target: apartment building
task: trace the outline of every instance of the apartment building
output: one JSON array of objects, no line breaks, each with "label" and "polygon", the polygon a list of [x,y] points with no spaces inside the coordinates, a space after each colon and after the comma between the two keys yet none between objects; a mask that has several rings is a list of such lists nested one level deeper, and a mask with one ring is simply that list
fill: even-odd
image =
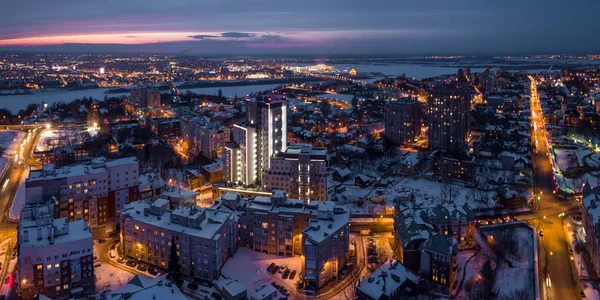
[{"label": "apartment building", "polygon": [[280,189],[285,190],[290,198],[302,200],[307,203],[314,201],[327,201],[327,161],[326,163],[327,152],[326,148],[317,148],[310,145],[290,145],[286,150],[271,158],[270,166],[262,175],[262,180],[263,188],[267,191],[271,191],[274,189]]},{"label": "apartment building", "polygon": [[217,204],[210,208],[201,208],[196,206],[186,207],[179,207],[173,210],[169,210],[169,200],[159,198],[153,202],[145,201],[136,201],[126,205],[122,212],[121,219],[121,234],[120,238],[122,250],[125,255],[139,260],[162,269],[167,269],[172,239],[174,239],[177,247],[183,274],[193,274],[194,277],[205,280],[213,280],[218,278],[225,262],[237,249],[237,218],[234,212],[221,204]]},{"label": "apartment building", "polygon": [[159,107],[161,104],[161,96],[159,91],[155,89],[143,88],[133,88],[130,93],[130,99],[134,106],[139,107],[150,107],[148,108]]},{"label": "apartment building", "polygon": [[39,170],[32,170],[25,183],[26,203],[32,204],[53,201],[55,205],[55,217],[60,218],[67,218],[71,221],[86,219],[91,228],[98,228],[109,222],[113,221],[122,207],[137,198],[138,176],[139,164],[135,157],[124,158],[108,161],[103,157],[92,159],[89,163],[66,166],[58,168],[51,164],[45,165]]},{"label": "apartment building", "polygon": [[271,157],[284,151],[287,147],[287,100],[285,95],[269,94],[271,95],[260,95],[246,100],[246,118],[245,123],[233,125],[231,142],[226,144],[224,151],[224,165],[225,180],[233,184],[251,185],[262,179],[261,174],[270,167]]},{"label": "apartment building", "polygon": [[284,191],[275,189],[272,196],[257,196],[252,199],[244,199],[237,193],[230,192],[221,197],[219,201],[225,205],[237,211],[239,219],[239,245],[261,252],[286,256],[298,256],[302,254],[302,230],[307,227],[310,220],[315,218],[318,208],[317,204],[307,204],[297,199],[288,199]]},{"label": "apartment building", "polygon": [[18,241],[17,245],[19,255],[17,268],[18,290],[21,299],[32,299],[39,295],[44,295],[54,299],[81,296],[85,294],[94,294],[93,243],[91,230],[84,220],[70,221],[66,218],[54,218],[54,209],[52,203],[43,205],[29,204],[23,209],[18,227]]},{"label": "apartment building", "polygon": [[423,245],[421,259],[420,273],[421,277],[427,280],[428,285],[431,290],[449,295],[457,278],[457,265],[458,247],[456,239],[442,234],[434,233]]},{"label": "apartment building", "polygon": [[400,145],[411,145],[415,139],[419,137],[421,133],[421,118],[422,114],[420,105],[416,100],[408,99],[401,99],[397,101],[389,101],[385,106],[386,110],[384,115],[385,131],[385,136],[389,138],[393,143]]},{"label": "apartment building", "polygon": [[320,203],[318,209],[317,218],[310,220],[307,228],[304,229],[302,235],[302,249],[304,260],[304,275],[309,286],[318,289],[322,287],[331,280],[335,280],[340,278],[340,272],[344,267],[348,261],[349,241],[349,226],[350,216],[349,211],[345,208],[328,201]]}]

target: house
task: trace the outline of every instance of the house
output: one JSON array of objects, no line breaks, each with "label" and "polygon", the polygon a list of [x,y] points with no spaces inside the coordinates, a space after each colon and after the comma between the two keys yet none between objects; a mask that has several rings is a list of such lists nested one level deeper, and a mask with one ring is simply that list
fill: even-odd
[{"label": "house", "polygon": [[417,286],[419,281],[418,277],[414,274],[398,261],[391,260],[384,263],[371,274],[360,282],[356,289],[356,297],[360,300],[377,300],[400,299],[407,296],[413,295],[417,293]]},{"label": "house", "polygon": [[362,174],[360,174],[355,177],[355,185],[360,187],[363,188],[368,186],[372,184],[373,183],[372,179]]},{"label": "house", "polygon": [[597,273],[600,268],[600,194],[600,187],[590,188],[590,184],[586,181],[583,191],[583,199],[582,201],[584,209],[582,209],[582,226],[583,224],[585,242],[583,244],[590,255],[594,268]]},{"label": "house", "polygon": [[184,172],[184,178],[190,190],[194,190],[194,189],[202,187],[204,184],[204,177],[198,170],[194,170],[190,169]]},{"label": "house", "polygon": [[206,181],[212,184],[212,183],[219,182],[224,180],[224,174],[223,163],[219,162],[209,164],[202,167],[202,174],[206,179]]},{"label": "house", "polygon": [[167,275],[163,275],[153,279],[138,275],[135,275],[128,283],[128,284],[114,291],[109,292],[106,296],[106,299],[111,300],[135,300],[158,299],[181,300],[187,299],[178,287],[167,278]]},{"label": "house", "polygon": [[336,170],[335,170],[332,175],[333,179],[337,181],[343,182],[349,180],[351,176],[351,172],[349,169],[345,168],[341,168]]},{"label": "house", "polygon": [[274,299],[277,295],[277,289],[273,286],[269,284],[261,286],[257,289],[255,294],[251,297],[251,300],[269,300]]},{"label": "house", "polygon": [[222,295],[224,299],[229,300],[236,300],[247,299],[247,292],[245,286],[236,280],[233,280],[223,275],[218,278],[220,279],[213,280],[213,284],[216,290]]},{"label": "house", "polygon": [[456,281],[457,273],[457,262],[458,248],[456,239],[440,234],[434,234],[422,246],[421,262],[420,271],[421,277],[427,280],[430,290],[449,295]]}]

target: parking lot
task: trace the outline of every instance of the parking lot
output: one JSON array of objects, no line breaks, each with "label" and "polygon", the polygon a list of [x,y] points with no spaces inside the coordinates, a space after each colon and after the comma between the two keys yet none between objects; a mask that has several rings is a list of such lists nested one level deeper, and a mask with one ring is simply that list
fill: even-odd
[{"label": "parking lot", "polygon": [[[272,285],[279,291],[276,299],[287,296],[291,299],[296,299],[304,297],[296,292],[296,284],[301,274],[302,268],[302,259],[299,257],[285,257],[256,252],[246,248],[240,248],[226,263],[223,268],[222,274],[239,282],[246,286],[249,298],[264,286]],[[293,277],[290,275],[296,271]]]},{"label": "parking lot", "polygon": [[367,268],[371,271],[377,268],[384,262],[393,258],[393,253],[391,245],[393,241],[393,237],[392,233],[382,233],[369,236],[364,236],[362,240],[364,244],[366,250]]}]

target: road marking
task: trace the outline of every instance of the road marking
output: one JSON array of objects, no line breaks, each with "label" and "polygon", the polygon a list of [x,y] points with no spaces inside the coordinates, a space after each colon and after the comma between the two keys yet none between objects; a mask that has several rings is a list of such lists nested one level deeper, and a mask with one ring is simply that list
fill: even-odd
[{"label": "road marking", "polygon": [[9,182],[9,179],[6,179],[2,187],[3,192],[6,188]]}]

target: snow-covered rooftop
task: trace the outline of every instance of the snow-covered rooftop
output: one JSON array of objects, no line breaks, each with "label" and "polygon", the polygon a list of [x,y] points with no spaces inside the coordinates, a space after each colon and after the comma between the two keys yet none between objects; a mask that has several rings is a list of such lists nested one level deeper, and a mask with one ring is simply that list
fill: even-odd
[{"label": "snow-covered rooftop", "polygon": [[117,290],[108,293],[106,298],[110,300],[126,299],[131,300],[163,299],[176,300],[185,300],[187,299],[183,294],[180,289],[167,278],[167,275],[160,276],[154,279],[136,275],[127,285]]},{"label": "snow-covered rooftop", "polygon": [[[203,238],[210,239],[216,236],[219,229],[224,225],[226,220],[232,216],[232,211],[223,207],[215,208],[184,207],[182,206],[172,211],[165,211],[160,215],[155,215],[147,212],[151,211],[151,207],[165,207],[165,203],[152,203],[145,201],[137,201],[126,205],[122,211],[122,215],[142,223],[150,224],[154,226]],[[190,222],[187,224],[193,224],[198,226],[187,226],[173,222],[172,217],[192,216],[199,216],[205,214],[204,218],[198,220],[198,223]],[[163,198],[156,201],[164,200]]]},{"label": "snow-covered rooftop", "polygon": [[386,261],[370,275],[360,282],[356,289],[373,299],[382,299],[385,294],[387,299],[391,299],[392,294],[399,295],[403,292],[397,290],[401,289],[407,292],[411,292],[413,288],[415,288],[418,283],[418,277],[407,269],[398,261]]},{"label": "snow-covered rooftop", "polygon": [[320,203],[317,218],[309,221],[308,227],[303,230],[303,232],[307,239],[314,242],[319,243],[328,237],[336,233],[349,224],[350,216],[348,210],[340,206],[335,206],[335,203],[330,201]]}]

